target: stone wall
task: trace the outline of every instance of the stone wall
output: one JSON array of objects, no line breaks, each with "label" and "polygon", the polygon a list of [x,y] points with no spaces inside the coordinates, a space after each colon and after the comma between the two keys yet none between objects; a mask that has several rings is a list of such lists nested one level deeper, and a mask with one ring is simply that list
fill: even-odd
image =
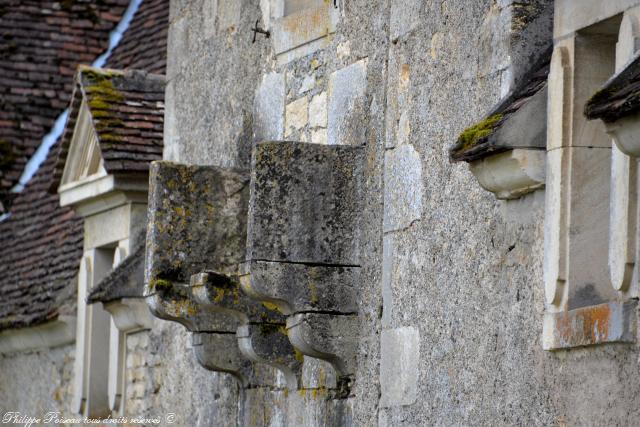
[{"label": "stone wall", "polygon": [[[240,390],[229,375],[204,371],[191,352],[188,334],[182,326],[159,320],[151,332],[140,332],[128,338],[127,414],[175,414],[179,425],[321,426],[350,425],[633,425],[639,413],[638,348],[634,345],[613,344],[552,352],[543,351],[541,341],[544,294],[542,278],[544,189],[506,203],[481,189],[465,165],[450,165],[447,150],[463,129],[479,120],[522,79],[528,66],[551,39],[549,1],[339,0],[340,14],[336,31],[318,51],[292,60],[274,55],[272,41],[259,34],[253,44],[251,26],[268,24],[264,13],[270,0],[172,0],[171,7],[164,159],[187,163],[248,168],[252,143],[263,140],[286,139],[318,143],[361,145],[365,147],[363,230],[363,273],[359,303],[359,342],[355,382],[347,398],[338,399],[318,377],[326,367],[307,357],[302,389],[294,392],[277,386]],[[0,360],[0,396],[4,406],[29,409],[35,404],[16,399],[9,391],[41,373],[29,367],[39,365],[43,375],[63,378],[74,352],[66,348]],[[53,397],[62,379],[32,392],[36,403],[60,408]]]},{"label": "stone wall", "polygon": [[[479,187],[465,166],[449,164],[447,150],[462,130],[484,116],[497,101],[520,83],[528,68],[551,42],[551,2],[547,1],[340,1],[341,14],[337,30],[325,49],[285,64],[272,53],[270,41],[258,35],[256,44],[250,44],[250,28],[262,14],[256,2],[219,0],[217,18],[201,13],[198,23],[188,12],[217,2],[174,2],[169,57],[175,64],[168,93],[165,158],[190,163],[245,166],[253,140],[284,139],[321,143],[365,145],[367,151],[364,279],[361,286],[358,371],[348,406],[355,425],[491,424],[578,425],[605,423],[629,424],[637,410],[633,403],[640,381],[629,373],[636,368],[637,350],[632,346],[614,345],[552,353],[543,351],[540,343],[543,307],[542,271],[544,190],[515,201],[500,202]],[[289,399],[285,414],[258,422],[266,425],[308,416],[310,408]],[[243,408],[250,413],[273,397],[253,395]],[[186,54],[185,36],[194,48]]]},{"label": "stone wall", "polygon": [[72,396],[75,349],[75,345],[68,345],[50,349],[25,353],[17,353],[0,356],[0,415],[9,412],[19,412],[23,415],[43,418],[48,412],[60,412],[62,416],[73,416],[69,408]]}]

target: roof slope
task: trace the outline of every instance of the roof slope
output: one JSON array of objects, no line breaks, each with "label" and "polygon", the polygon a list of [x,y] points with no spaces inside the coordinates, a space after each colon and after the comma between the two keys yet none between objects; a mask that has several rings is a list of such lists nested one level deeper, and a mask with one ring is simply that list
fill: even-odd
[{"label": "roof slope", "polygon": [[8,192],[17,182],[28,160],[40,144],[42,139],[68,104],[71,95],[74,71],[79,63],[89,63],[107,49],[109,32],[118,24],[130,0],[103,0],[99,2],[36,0],[4,0],[0,6],[0,152],[2,156],[0,163],[0,203],[6,205],[13,196]]},{"label": "roof slope", "polygon": [[51,194],[47,192],[54,164],[54,157],[50,156],[27,186],[15,201],[10,219],[0,223],[0,330],[10,328],[28,326],[49,320],[64,312],[73,312],[75,304],[75,278],[82,253],[83,229],[82,222],[70,208],[60,208],[57,194]]},{"label": "roof slope", "polygon": [[107,61],[106,67],[114,69],[135,69],[157,74],[165,74],[166,62],[167,39],[169,12],[169,0],[144,0],[139,8],[122,39]]},{"label": "roof slope", "polygon": [[612,122],[640,110],[640,52],[637,52],[624,68],[605,83],[603,87],[588,101],[585,107],[585,114],[588,119],[595,119],[599,118],[608,122]]},{"label": "roof slope", "polygon": [[[18,152],[23,149],[22,140],[31,142],[30,154],[49,130],[58,114],[67,106],[75,86],[73,79],[77,62],[92,62],[98,54],[84,55],[81,61],[70,61],[80,47],[74,44],[92,44],[93,37],[100,40],[101,52],[107,48],[107,32],[91,27],[86,28],[87,35],[75,28],[88,25],[81,17],[74,15],[56,26],[44,27],[45,16],[59,16],[48,11],[65,10],[61,4],[69,5],[68,13],[79,14],[88,8],[99,10],[98,15],[111,23],[109,30],[118,22],[130,0],[102,0],[98,2],[40,1],[6,0],[0,9],[0,34],[23,39],[20,43],[40,45],[38,55],[32,54],[20,58],[21,65],[6,64],[2,47],[6,37],[0,40],[0,138],[8,141],[12,151]],[[0,330],[34,325],[53,319],[59,314],[75,310],[75,279],[81,256],[83,236],[82,221],[68,208],[60,208],[57,194],[49,192],[60,150],[60,141],[52,148],[44,164],[23,191],[15,198],[9,219],[0,223]],[[163,72],[166,59],[166,39],[146,38],[145,31],[161,34],[166,34],[168,23],[168,9],[168,1],[144,0],[107,65],[122,67],[134,66],[148,71]],[[14,87],[36,88],[40,78],[59,83],[46,90],[52,90],[52,103],[40,105],[37,98],[45,92],[24,92],[18,100],[15,96],[5,100],[3,90],[8,87]],[[37,129],[30,126],[17,127],[2,120],[27,117],[40,123]],[[51,68],[42,47],[53,40],[51,47],[59,42],[67,45],[56,50],[48,46],[47,53],[53,51],[57,54],[49,61],[57,66]],[[19,167],[12,161],[9,166],[16,181],[29,155],[24,155],[25,159]],[[139,63],[137,54],[126,53],[133,48],[154,54]],[[146,10],[154,11],[151,28],[147,28]],[[22,14],[23,9],[30,11],[31,24],[25,24]],[[16,67],[31,70],[18,79]],[[166,8],[162,14],[149,5]],[[9,188],[13,183],[0,186],[0,190]],[[138,26],[144,26],[144,31],[133,31]],[[100,8],[113,5],[109,12]]]}]

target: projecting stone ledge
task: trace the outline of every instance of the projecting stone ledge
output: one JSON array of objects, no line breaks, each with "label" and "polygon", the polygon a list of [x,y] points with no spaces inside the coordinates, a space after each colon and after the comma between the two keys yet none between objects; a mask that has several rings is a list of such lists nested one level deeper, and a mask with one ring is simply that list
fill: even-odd
[{"label": "projecting stone ledge", "polygon": [[546,313],[544,318],[543,333],[543,349],[548,350],[556,350],[607,343],[631,343],[636,342],[637,300],[624,302],[613,302],[581,308],[565,312],[555,313]]},{"label": "projecting stone ledge", "polygon": [[549,49],[533,67],[520,86],[505,98],[481,121],[463,131],[455,144],[449,149],[450,161],[455,162],[467,162],[471,171],[483,188],[495,194],[497,199],[515,199],[543,187],[545,182],[547,99],[547,79],[552,51]]}]

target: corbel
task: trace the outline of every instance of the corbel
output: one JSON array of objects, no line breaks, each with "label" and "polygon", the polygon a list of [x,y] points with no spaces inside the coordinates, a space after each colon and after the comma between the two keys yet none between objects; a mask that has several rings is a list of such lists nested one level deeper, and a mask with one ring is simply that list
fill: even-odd
[{"label": "corbel", "polygon": [[[249,339],[245,332],[247,325],[238,314],[240,310],[228,299],[208,301],[206,292],[202,292],[203,282],[216,284],[222,287],[232,286],[238,263],[244,258],[249,180],[248,174],[243,171],[213,167],[179,165],[166,162],[153,162],[150,172],[149,216],[145,275],[145,299],[155,317],[183,324],[192,334],[193,349],[198,360],[206,369],[231,373],[246,387],[276,384],[275,376],[256,375],[259,370],[252,362],[257,361],[282,369],[291,382],[295,378],[295,353],[288,342],[290,353],[284,356],[286,348],[277,334],[254,340],[253,324],[249,330]],[[262,325],[273,319],[263,311],[267,319],[255,318],[257,330],[272,330],[272,324]],[[251,360],[244,348],[254,348]],[[274,349],[271,355],[266,352],[266,345],[272,345]],[[198,274],[215,270],[217,274]],[[284,329],[285,319],[281,318],[280,323]],[[272,361],[268,358],[274,355],[279,357]]]},{"label": "corbel", "polygon": [[354,146],[335,146],[290,142],[264,142],[256,145],[253,155],[249,214],[247,260],[240,268],[240,283],[243,291],[253,298],[277,309],[286,316],[287,333],[294,347],[303,354],[328,361],[338,374],[338,388],[347,388],[355,372],[355,344],[357,340],[357,306],[360,278],[360,221],[362,197],[363,148]]},{"label": "corbel", "polygon": [[209,312],[232,317],[238,322],[236,334],[240,351],[245,358],[254,362],[270,365],[282,372],[285,377],[288,389],[297,389],[301,385],[302,363],[302,356],[296,352],[288,339],[286,331],[286,318],[275,309],[271,309],[245,295],[240,286],[238,278],[210,271],[197,274],[191,277],[191,285],[195,299],[199,305]]}]

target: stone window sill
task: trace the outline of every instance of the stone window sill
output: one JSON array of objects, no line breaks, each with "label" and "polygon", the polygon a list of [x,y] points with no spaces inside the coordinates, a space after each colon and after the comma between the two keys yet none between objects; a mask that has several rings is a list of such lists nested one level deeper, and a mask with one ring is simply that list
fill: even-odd
[{"label": "stone window sill", "polygon": [[625,302],[612,302],[555,313],[545,313],[543,328],[543,350],[556,350],[609,343],[633,343],[636,339],[636,317],[637,301],[632,300]]}]

